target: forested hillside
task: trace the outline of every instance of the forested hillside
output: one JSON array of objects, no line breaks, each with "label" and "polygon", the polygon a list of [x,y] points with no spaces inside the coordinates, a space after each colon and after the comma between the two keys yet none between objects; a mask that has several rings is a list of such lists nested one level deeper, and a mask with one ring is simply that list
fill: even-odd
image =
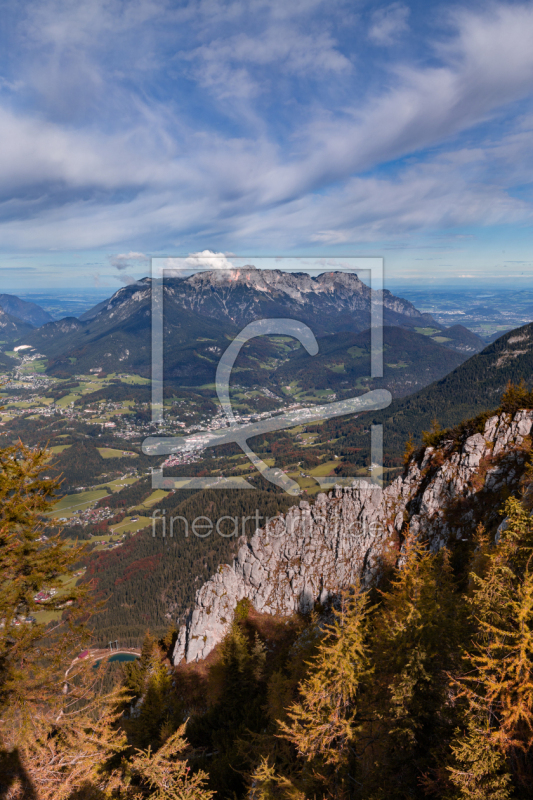
[{"label": "forested hillside", "polygon": [[[257,524],[256,515],[274,517],[299,500],[284,493],[257,491],[223,491],[205,490],[196,492],[183,490],[174,493],[157,505],[168,519],[164,536],[161,522],[157,524],[154,538],[152,526],[128,538],[125,544],[113,551],[95,553],[87,558],[87,569],[84,580],[94,586],[98,596],[106,601],[104,610],[94,620],[96,640],[104,645],[111,639],[119,639],[122,645],[139,645],[147,628],[160,635],[179,619],[193,602],[197,590],[218,568],[221,563],[232,563],[240,535],[251,536]],[[191,532],[193,521],[201,517],[209,517],[215,529],[203,539]],[[171,538],[170,517],[183,517],[175,522]]]},{"label": "forested hillside", "polygon": [[407,440],[412,435],[416,444],[421,442],[422,432],[430,430],[435,419],[441,427],[455,426],[463,420],[495,407],[508,382],[518,384],[522,379],[528,388],[533,385],[533,322],[506,334],[440,380],[408,397],[396,400],[385,410],[347,421],[341,418],[324,423],[320,428],[320,439],[337,439],[337,448],[349,461],[353,461],[353,448],[361,453],[360,459],[368,458],[369,450],[368,428],[371,423],[384,425],[384,449],[385,463],[391,466],[400,464]]}]

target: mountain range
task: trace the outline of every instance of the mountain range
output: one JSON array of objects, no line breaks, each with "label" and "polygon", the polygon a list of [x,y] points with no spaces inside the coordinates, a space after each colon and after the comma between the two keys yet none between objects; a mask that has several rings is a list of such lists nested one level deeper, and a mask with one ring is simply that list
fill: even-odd
[{"label": "mountain range", "polygon": [[[353,273],[332,272],[313,277],[306,273],[291,273],[278,270],[264,270],[250,265],[240,270],[214,270],[199,272],[187,277],[170,277],[165,279],[165,294],[179,306],[193,311],[203,317],[229,321],[241,327],[256,319],[295,315],[312,328],[316,335],[339,330],[362,330],[370,326],[370,311],[371,289]],[[395,296],[385,289],[383,294],[384,324],[410,326],[429,324],[440,327],[430,315],[419,312],[410,302]],[[93,319],[106,310],[111,311],[123,305],[128,294],[150,285],[151,279],[146,278],[137,283],[120,290],[109,300],[99,304],[80,317],[83,322]]]},{"label": "mountain range", "polygon": [[[228,343],[249,321],[266,318],[292,318],[307,324],[318,338],[343,333],[358,334],[370,328],[371,291],[355,274],[334,272],[312,277],[305,273],[288,273],[277,270],[259,270],[251,266],[239,271],[216,270],[197,273],[186,278],[170,277],[164,281],[164,358],[166,379],[182,385],[200,385],[213,382],[217,363]],[[49,358],[48,373],[60,377],[99,369],[103,372],[134,372],[149,377],[151,365],[151,279],[145,278],[119,290],[110,298],[84,313],[79,319],[72,317],[46,324],[24,337],[24,341]],[[429,314],[421,313],[410,302],[383,291],[383,316],[385,325],[404,329],[414,335],[415,351],[419,347],[417,330],[426,333],[439,348],[435,351],[437,360],[442,347],[457,351],[464,358],[482,349],[484,343],[480,338],[460,326],[444,330]],[[241,370],[272,369],[273,361],[280,362],[288,347],[265,337],[248,343]],[[443,364],[457,365],[459,361],[443,357]]]}]

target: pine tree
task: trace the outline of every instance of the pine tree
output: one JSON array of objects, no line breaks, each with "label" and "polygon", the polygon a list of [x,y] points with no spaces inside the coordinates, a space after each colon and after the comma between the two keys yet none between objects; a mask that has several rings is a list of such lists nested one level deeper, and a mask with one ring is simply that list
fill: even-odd
[{"label": "pine tree", "polygon": [[330,785],[335,796],[343,797],[348,779],[346,771],[353,745],[360,727],[356,700],[362,684],[369,679],[371,671],[368,660],[367,630],[368,626],[368,596],[357,588],[353,592],[343,593],[340,610],[336,611],[333,624],[328,626],[315,658],[310,666],[308,675],[299,688],[300,699],[288,710],[289,722],[280,721],[280,736],[293,743],[299,757],[310,763],[323,780],[326,788]]},{"label": "pine tree", "polygon": [[436,766],[439,755],[453,731],[453,711],[448,701],[448,683],[447,672],[453,665],[461,630],[461,614],[448,554],[445,548],[434,555],[409,532],[404,544],[403,562],[392,582],[390,590],[382,593],[382,603],[376,614],[372,638],[372,653],[375,669],[374,693],[369,697],[368,720],[362,740],[368,742],[364,782],[377,798],[415,797],[421,795],[419,783],[421,775]]},{"label": "pine tree", "polygon": [[141,792],[140,797],[148,797],[152,800],[210,800],[214,796],[213,792],[205,789],[204,784],[207,777],[206,773],[200,770],[193,774],[190,768],[180,756],[188,746],[184,736],[186,726],[184,723],[173,735],[169,737],[162,747],[154,753],[150,747],[145,751],[137,751],[137,755],[131,759],[128,768],[132,775],[139,778],[141,783]]},{"label": "pine tree", "polygon": [[160,741],[163,726],[166,718],[172,715],[173,709],[171,705],[172,691],[172,680],[163,661],[157,645],[155,645],[150,659],[146,667],[143,694],[141,700],[140,714],[135,721],[134,728],[136,742],[145,747]]},{"label": "pine tree", "polygon": [[505,412],[513,414],[518,410],[531,407],[533,400],[533,392],[529,391],[523,377],[518,385],[509,381],[501,398],[500,406],[499,410]]},{"label": "pine tree", "polygon": [[[59,481],[41,478],[43,471],[49,471],[48,454],[45,450],[33,450],[20,443],[0,451],[0,571],[2,578],[0,591],[0,709],[12,715],[12,725],[22,725],[55,692],[58,666],[73,658],[87,639],[87,632],[83,624],[89,610],[87,591],[74,586],[64,587],[64,577],[72,577],[72,570],[83,556],[84,548],[67,546],[58,534],[43,542],[42,538],[46,525],[44,514],[51,508],[51,500],[59,492]],[[41,624],[31,623],[33,613],[43,608],[39,592],[45,600],[46,611],[59,611],[66,606],[68,610],[59,621],[47,628]],[[43,662],[42,652],[45,640],[47,657]]]},{"label": "pine tree", "polygon": [[414,441],[413,434],[410,432],[408,438],[405,443],[405,447],[403,455],[403,462],[406,466],[409,462],[411,457],[416,450],[415,442]]},{"label": "pine tree", "polygon": [[504,757],[499,749],[492,743],[487,735],[486,724],[479,718],[469,718],[465,731],[458,734],[452,746],[452,751],[455,761],[456,767],[450,769],[452,783],[458,792],[456,796],[466,800],[509,800],[512,795],[511,777],[508,772]]},{"label": "pine tree", "polygon": [[422,431],[422,441],[425,446],[437,446],[442,438],[443,431],[437,418],[434,418],[431,423],[431,427],[430,431]]},{"label": "pine tree", "polygon": [[289,778],[276,772],[275,768],[270,763],[268,758],[262,757],[260,763],[252,775],[247,800],[307,800],[307,796],[305,792],[297,787]]},{"label": "pine tree", "polygon": [[[525,784],[533,778],[531,755],[533,743],[533,521],[514,497],[506,502],[507,519],[497,543],[488,554],[485,574],[473,574],[474,589],[470,600],[474,638],[465,658],[465,675],[458,679],[459,695],[465,702],[465,717],[469,720],[468,733],[458,732],[453,746],[454,762],[449,768],[452,782],[460,789],[463,797],[471,797],[473,783],[464,778],[465,764],[479,777],[478,781],[500,780],[503,769],[514,776],[515,785]],[[483,755],[482,740],[486,753],[494,752],[494,758]]]},{"label": "pine tree", "polygon": [[[181,755],[186,746],[183,727],[154,754],[149,748],[130,759],[126,737],[118,725],[125,694],[120,688],[107,694],[102,691],[105,672],[102,667],[94,669],[90,659],[80,660],[75,657],[91,635],[87,623],[93,608],[86,589],[64,588],[63,579],[72,577],[72,569],[83,553],[80,548],[70,547],[57,536],[42,540],[46,514],[59,487],[58,482],[40,477],[44,470],[49,470],[49,453],[20,445],[0,450],[0,567],[2,574],[0,590],[0,709],[2,714],[0,732],[0,795],[11,800],[76,800],[147,798],[162,800],[209,800],[213,794],[202,788],[205,774],[192,775]],[[62,619],[48,626],[23,622],[28,614],[40,608],[34,596],[42,590],[50,594],[46,609],[61,610],[69,602]]]}]

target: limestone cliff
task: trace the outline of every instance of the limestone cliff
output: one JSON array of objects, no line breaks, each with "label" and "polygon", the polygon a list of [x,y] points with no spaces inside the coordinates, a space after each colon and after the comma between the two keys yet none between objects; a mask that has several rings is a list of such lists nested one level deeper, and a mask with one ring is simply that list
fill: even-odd
[{"label": "limestone cliff", "polygon": [[434,448],[428,447],[411,458],[403,474],[384,490],[368,482],[318,495],[314,504],[303,501],[256,532],[249,543],[242,539],[234,565],[224,565],[197,593],[195,607],[180,630],[173,655],[174,664],[204,659],[222,639],[231,623],[238,600],[247,597],[259,612],[287,614],[311,608],[316,601],[323,602],[360,577],[366,585],[373,580],[384,561],[399,558],[406,525],[429,541],[435,550],[448,542],[469,539],[481,518],[487,526],[497,527],[501,522],[500,510],[505,492],[517,490],[524,470],[533,422],[533,411],[523,409],[512,416],[504,413],[475,424]]}]

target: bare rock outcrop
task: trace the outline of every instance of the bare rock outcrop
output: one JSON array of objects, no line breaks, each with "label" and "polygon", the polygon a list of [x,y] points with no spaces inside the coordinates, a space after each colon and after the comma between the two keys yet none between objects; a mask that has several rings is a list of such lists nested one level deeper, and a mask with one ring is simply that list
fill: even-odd
[{"label": "bare rock outcrop", "polygon": [[480,518],[500,524],[501,487],[517,488],[526,461],[524,445],[533,425],[533,410],[521,410],[513,416],[503,413],[487,419],[483,431],[464,436],[462,441],[443,441],[438,448],[428,447],[410,461],[403,475],[384,489],[365,481],[348,488],[335,488],[328,495],[319,493],[313,505],[304,500],[257,531],[248,543],[243,537],[233,565],[222,565],[214,576],[198,590],[194,608],[180,629],[173,655],[174,664],[204,659],[224,637],[232,621],[237,603],[246,597],[259,612],[285,615],[310,609],[316,601],[323,602],[360,578],[366,585],[373,580],[385,559],[398,558],[406,525],[437,549],[452,540],[460,540],[472,534]]}]

